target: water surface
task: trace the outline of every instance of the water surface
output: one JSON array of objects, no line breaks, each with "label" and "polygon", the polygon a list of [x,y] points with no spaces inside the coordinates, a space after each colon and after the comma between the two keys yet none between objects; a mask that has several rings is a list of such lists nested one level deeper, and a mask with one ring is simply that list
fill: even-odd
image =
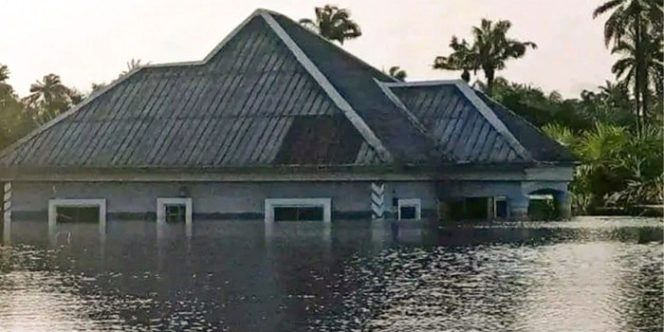
[{"label": "water surface", "polygon": [[266,228],[262,222],[195,221],[190,233],[182,225],[170,225],[158,231],[153,222],[110,222],[106,236],[99,236],[95,225],[64,224],[49,238],[45,222],[17,222],[12,225],[11,242],[0,247],[0,331],[148,331],[152,330],[239,331],[662,331],[663,292],[662,222],[655,219],[619,218],[580,218],[570,222],[542,222],[432,227],[421,224],[401,224],[397,227],[371,222],[334,223],[331,227],[310,223],[283,223]]}]

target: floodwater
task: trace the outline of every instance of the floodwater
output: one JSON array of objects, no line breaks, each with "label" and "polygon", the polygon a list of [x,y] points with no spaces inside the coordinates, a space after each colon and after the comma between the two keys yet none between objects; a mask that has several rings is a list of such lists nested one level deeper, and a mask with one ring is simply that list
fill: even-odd
[{"label": "floodwater", "polygon": [[46,223],[14,222],[10,242],[0,247],[0,331],[145,331],[160,330],[185,331],[601,331],[663,331],[663,225],[660,220],[631,218],[580,218],[570,222],[541,222],[439,227],[406,223],[394,226],[367,222],[333,223],[331,227],[313,223],[281,223],[268,228],[261,222],[196,221],[188,232],[183,225],[168,225],[158,231],[154,222],[110,222],[105,236],[99,236],[95,225],[62,224],[49,238]]}]

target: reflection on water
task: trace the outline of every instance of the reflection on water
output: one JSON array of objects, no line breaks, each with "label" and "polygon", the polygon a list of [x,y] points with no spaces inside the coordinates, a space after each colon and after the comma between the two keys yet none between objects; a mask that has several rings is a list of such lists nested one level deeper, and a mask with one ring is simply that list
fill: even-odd
[{"label": "reflection on water", "polygon": [[331,227],[305,223],[285,223],[266,228],[262,222],[231,222],[199,221],[189,230],[179,225],[168,225],[158,231],[153,222],[109,222],[107,234],[101,239],[95,225],[62,224],[49,238],[46,222],[19,222],[12,224],[11,245],[0,246],[0,331],[134,330],[323,331],[369,330],[374,331],[661,331],[663,327],[662,222],[652,219],[586,218],[564,223],[509,223],[470,226],[454,225],[437,228],[415,224],[396,225],[361,222],[335,223]]}]

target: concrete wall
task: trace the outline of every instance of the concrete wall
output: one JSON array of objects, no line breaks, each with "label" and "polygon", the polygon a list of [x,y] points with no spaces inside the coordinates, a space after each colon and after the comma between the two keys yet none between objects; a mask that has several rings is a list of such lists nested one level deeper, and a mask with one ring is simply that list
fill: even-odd
[{"label": "concrete wall", "polygon": [[[264,199],[269,198],[332,198],[333,219],[371,218],[370,204],[371,182],[184,182],[180,183],[150,182],[12,182],[12,221],[25,219],[35,220],[40,219],[47,220],[48,200],[58,198],[105,198],[107,202],[108,220],[155,218],[157,197],[177,197],[180,193],[180,189],[184,187],[193,201],[194,220],[203,218],[214,219],[263,219]],[[390,211],[393,197],[404,198],[421,198],[423,218],[435,216],[437,201],[435,185],[430,182],[385,182],[385,199],[387,211]]]}]

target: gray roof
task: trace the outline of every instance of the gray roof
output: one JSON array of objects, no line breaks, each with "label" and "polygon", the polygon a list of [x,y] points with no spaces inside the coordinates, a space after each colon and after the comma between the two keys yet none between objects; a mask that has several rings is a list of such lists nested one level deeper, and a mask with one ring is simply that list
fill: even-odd
[{"label": "gray roof", "polygon": [[400,84],[391,85],[390,89],[425,127],[440,148],[456,162],[480,163],[498,163],[521,162],[527,161],[527,153],[522,153],[502,134],[488,121],[462,93],[455,83],[442,83],[434,85]]},{"label": "gray roof", "polygon": [[486,164],[509,163],[530,163],[538,161],[566,161],[565,150],[538,131],[524,125],[525,120],[491,103],[461,82],[397,83],[383,73],[309,31],[283,15],[259,9],[248,18],[202,61],[196,62],[146,66],[126,75],[51,122],[14,144],[0,154],[0,167],[80,167],[103,168],[183,167],[215,168],[264,166],[327,165],[371,166],[393,164],[420,164],[471,163]]}]

